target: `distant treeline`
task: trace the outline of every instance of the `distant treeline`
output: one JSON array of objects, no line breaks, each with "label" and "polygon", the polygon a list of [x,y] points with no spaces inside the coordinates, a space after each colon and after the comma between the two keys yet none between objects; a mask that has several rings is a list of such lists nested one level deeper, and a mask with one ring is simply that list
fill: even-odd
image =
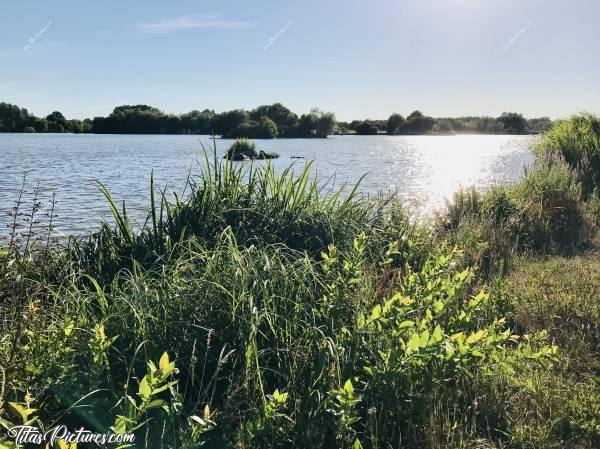
[{"label": "distant treeline", "polygon": [[357,120],[347,123],[338,121],[338,132],[343,134],[352,133],[363,135],[374,135],[378,134],[399,135],[444,134],[472,133],[487,134],[521,134],[538,133],[549,129],[552,125],[552,121],[547,117],[528,119],[524,118],[522,114],[514,113],[503,113],[500,117],[474,116],[451,118],[435,118],[427,116],[419,111],[415,111],[405,118],[399,114],[393,114],[386,120]]},{"label": "distant treeline", "polygon": [[212,134],[232,138],[246,137],[250,138],[303,137],[327,137],[335,132],[337,123],[334,114],[313,109],[310,113],[298,116],[280,103],[260,106],[250,111],[240,109],[219,113],[206,109],[202,111],[195,110],[181,115],[166,114],[156,108],[145,105],[127,105],[116,107],[108,117],[98,117],[83,120],[67,120],[62,113],[56,111],[44,118],[39,118],[16,106],[0,102],[0,132],[56,132],[128,134]]},{"label": "distant treeline", "polygon": [[156,108],[145,105],[125,105],[116,107],[109,116],[82,120],[67,120],[62,113],[55,111],[44,118],[40,118],[15,105],[0,102],[0,132],[27,132],[125,134],[212,134],[230,138],[295,138],[326,137],[334,133],[368,135],[379,134],[402,135],[473,133],[502,134],[518,134],[535,133],[548,129],[552,123],[548,117],[528,120],[518,113],[505,113],[496,118],[488,117],[434,118],[415,111],[405,118],[399,114],[393,114],[386,120],[358,120],[351,122],[337,122],[334,114],[313,109],[309,114],[297,115],[280,103],[260,106],[250,111],[239,109],[220,113],[207,109],[201,111],[195,110],[182,115],[166,114]]}]

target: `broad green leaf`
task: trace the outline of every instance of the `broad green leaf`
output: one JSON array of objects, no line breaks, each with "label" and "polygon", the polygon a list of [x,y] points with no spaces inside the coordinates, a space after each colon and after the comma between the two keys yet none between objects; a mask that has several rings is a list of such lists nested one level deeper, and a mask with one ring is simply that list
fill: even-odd
[{"label": "broad green leaf", "polygon": [[479,341],[484,337],[486,333],[485,329],[482,329],[472,334],[467,337],[466,343],[469,344],[475,343]]},{"label": "broad green leaf", "polygon": [[418,333],[414,333],[410,338],[407,343],[407,348],[413,351],[417,351],[421,346],[421,341]]},{"label": "broad green leaf", "polygon": [[138,393],[142,398],[146,400],[149,399],[152,393],[151,387],[150,387],[147,376],[145,376],[142,380],[139,385],[139,389]]},{"label": "broad green leaf", "polygon": [[344,391],[350,396],[353,396],[354,394],[354,388],[350,379],[348,379],[345,383],[343,389],[344,387]]},{"label": "broad green leaf", "polygon": [[443,340],[443,335],[442,330],[439,324],[435,327],[435,328],[431,336],[431,340],[429,341],[434,344],[439,342]]},{"label": "broad green leaf", "polygon": [[159,363],[159,367],[163,372],[166,371],[169,365],[169,357],[167,353],[168,352],[164,352],[160,359]]}]

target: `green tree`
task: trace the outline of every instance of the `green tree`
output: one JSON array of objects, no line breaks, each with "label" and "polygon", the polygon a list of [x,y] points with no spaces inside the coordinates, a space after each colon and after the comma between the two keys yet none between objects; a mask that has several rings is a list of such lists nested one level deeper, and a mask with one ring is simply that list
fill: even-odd
[{"label": "green tree", "polygon": [[212,121],[211,126],[214,133],[218,135],[224,135],[231,131],[243,123],[249,122],[250,117],[247,111],[240,109],[230,111],[217,114]]},{"label": "green tree", "polygon": [[23,130],[29,119],[29,114],[27,110],[19,108],[18,106],[6,103],[0,103],[0,132],[18,132]]},{"label": "green tree", "polygon": [[406,124],[406,128],[409,134],[424,134],[430,131],[433,127],[436,121],[431,117],[426,116],[421,112],[417,110],[413,112],[407,117]]},{"label": "green tree", "polygon": [[250,112],[251,120],[258,121],[264,116],[269,118],[276,124],[278,129],[281,133],[285,133],[290,128],[294,127],[298,122],[298,116],[289,109],[280,103],[275,103],[271,105],[263,105],[256,108]]},{"label": "green tree", "polygon": [[511,113],[504,112],[498,119],[498,121],[503,123],[504,132],[508,133],[512,133],[521,134],[525,133],[527,129],[527,122],[523,115],[518,113],[510,112]]},{"label": "green tree", "polygon": [[215,115],[214,111],[206,109],[203,111],[194,110],[181,116],[181,122],[182,132],[194,134],[211,134],[211,121],[214,119]]},{"label": "green tree", "polygon": [[264,138],[269,139],[277,137],[278,133],[278,128],[276,123],[270,118],[265,116],[266,117],[261,117],[256,127],[256,132],[255,134],[256,138]]},{"label": "green tree", "polygon": [[369,120],[364,120],[366,121],[356,122],[354,129],[357,135],[377,135],[379,131],[378,127],[377,127],[373,121]]},{"label": "green tree", "polygon": [[405,118],[401,115],[396,113],[391,115],[388,119],[386,128],[387,134],[393,135],[400,134],[403,130],[406,123]]},{"label": "green tree", "polygon": [[336,124],[337,123],[334,114],[330,112],[322,112],[315,110],[318,116],[316,128],[316,136],[325,138],[335,132]]}]

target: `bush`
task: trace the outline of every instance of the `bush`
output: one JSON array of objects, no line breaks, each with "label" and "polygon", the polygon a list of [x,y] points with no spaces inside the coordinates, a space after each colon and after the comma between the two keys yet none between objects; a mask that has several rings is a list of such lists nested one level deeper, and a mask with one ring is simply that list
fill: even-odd
[{"label": "bush", "polygon": [[23,129],[24,134],[25,133],[34,133],[36,132],[35,128],[31,127],[32,126],[28,126]]},{"label": "bush", "polygon": [[445,228],[449,230],[454,230],[458,228],[461,222],[467,219],[476,219],[480,217],[482,206],[482,195],[476,188],[472,187],[454,193],[452,201],[446,200],[446,209],[438,219],[442,221]]},{"label": "bush", "polygon": [[582,187],[575,174],[564,164],[557,162],[541,162],[532,170],[527,172],[523,179],[513,187],[513,195],[520,209],[519,225],[521,229],[519,245],[541,252],[560,252],[571,253],[575,250],[590,243],[592,235],[592,225],[586,213],[582,195]]},{"label": "bush", "polygon": [[227,152],[225,156],[229,159],[250,158],[255,158],[258,154],[256,150],[256,146],[254,142],[253,142],[248,139],[242,138],[235,141]]},{"label": "bush", "polygon": [[557,121],[551,129],[542,134],[540,143],[533,149],[539,154],[551,159],[557,155],[565,161],[576,173],[583,186],[583,193],[587,196],[596,188],[600,186],[600,118],[590,114],[581,114],[571,117],[570,119]]},{"label": "bush", "polygon": [[519,182],[509,187],[496,187],[482,194],[473,188],[455,193],[452,202],[448,202],[446,209],[437,219],[443,232],[452,242],[465,249],[465,256],[469,264],[476,264],[484,268],[484,272],[494,264],[504,267],[514,252],[533,251],[539,253],[572,253],[591,244],[594,235],[595,225],[592,216],[595,207],[599,207],[595,201],[589,205],[584,202],[581,185],[575,173],[565,164],[558,161],[539,161],[532,169],[528,170]]}]

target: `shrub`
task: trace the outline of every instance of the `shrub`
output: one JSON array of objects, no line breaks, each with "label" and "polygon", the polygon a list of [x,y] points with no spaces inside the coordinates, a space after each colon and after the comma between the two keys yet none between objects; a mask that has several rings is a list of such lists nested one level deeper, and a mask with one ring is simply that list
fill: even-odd
[{"label": "shrub", "polygon": [[32,126],[28,126],[23,129],[24,134],[25,133],[34,133],[36,132],[35,128],[31,127]]},{"label": "shrub", "polygon": [[496,225],[508,223],[516,217],[519,212],[519,207],[512,195],[510,187],[498,186],[491,189],[483,195],[481,207],[482,215],[491,219]]},{"label": "shrub", "polygon": [[595,188],[600,186],[600,118],[590,114],[580,114],[565,120],[556,121],[552,128],[542,134],[540,143],[533,148],[537,153],[551,158],[555,155],[559,155],[577,174],[579,179],[582,183],[584,195],[589,195]]},{"label": "shrub", "polygon": [[474,219],[480,217],[482,209],[482,195],[478,190],[472,187],[454,193],[452,201],[446,201],[446,209],[443,214],[437,219],[441,219],[445,228],[449,230],[458,228],[461,222],[467,219]]},{"label": "shrub", "polygon": [[253,158],[257,156],[256,146],[254,142],[253,142],[248,139],[243,138],[235,141],[227,152],[225,156],[229,159],[236,159],[240,157],[244,157]]},{"label": "shrub", "polygon": [[448,202],[446,209],[438,218],[445,236],[465,250],[466,259],[469,264],[477,264],[486,271],[491,267],[490,263],[501,262],[501,266],[505,265],[514,251],[532,251],[540,253],[571,253],[590,244],[594,233],[593,211],[596,203],[588,205],[584,202],[581,184],[576,175],[566,164],[556,161],[539,161],[532,169],[527,170],[519,182],[509,187],[496,187],[482,194],[472,188],[454,194],[453,202]]},{"label": "shrub", "polygon": [[589,243],[592,233],[592,226],[585,212],[581,184],[568,166],[559,162],[540,162],[534,169],[527,172],[522,180],[513,187],[513,195],[519,206],[520,212],[521,244],[533,250],[543,252],[547,251],[570,252]]}]

